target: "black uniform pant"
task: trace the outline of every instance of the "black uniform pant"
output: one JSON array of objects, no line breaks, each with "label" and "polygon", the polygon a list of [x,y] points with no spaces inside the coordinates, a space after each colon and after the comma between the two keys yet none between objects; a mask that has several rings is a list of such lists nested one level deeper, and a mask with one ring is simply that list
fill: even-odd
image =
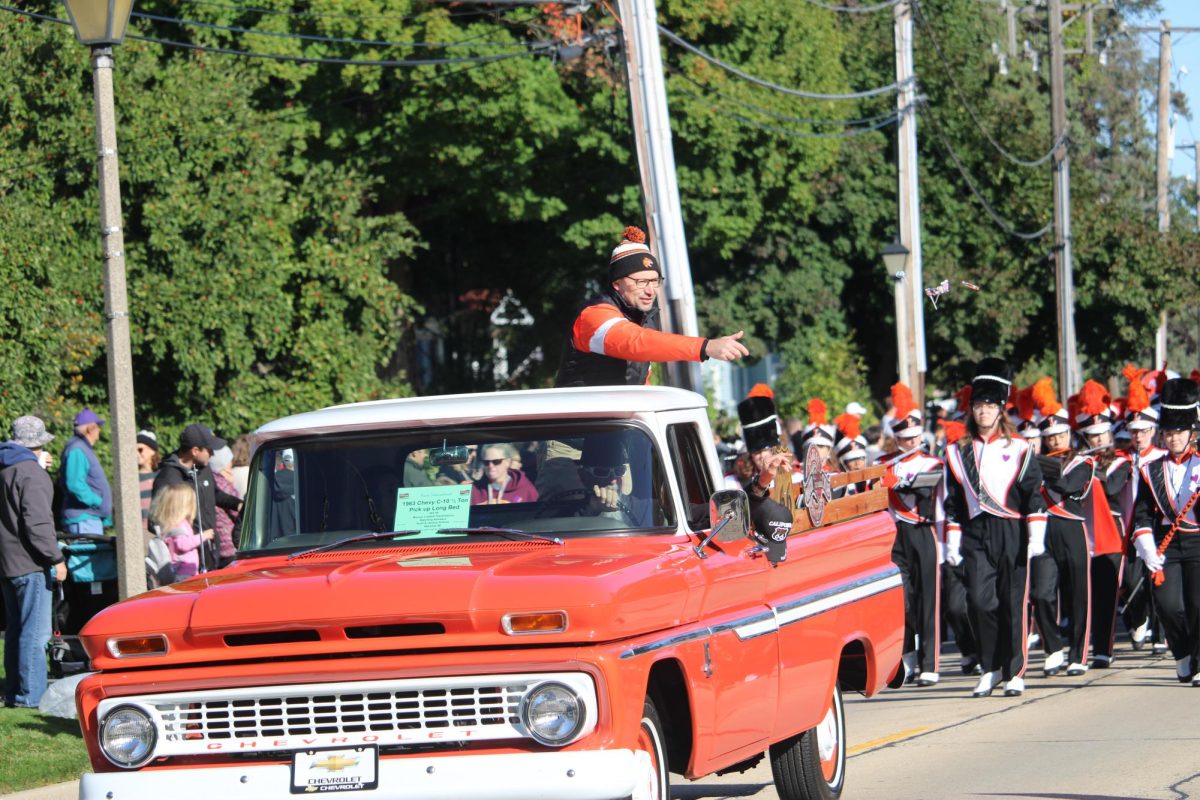
[{"label": "black uniform pant", "polygon": [[945,561],[941,566],[942,586],[940,596],[941,611],[944,621],[953,632],[954,638],[960,652],[965,657],[978,659],[978,643],[973,627],[966,583],[965,564],[961,563],[956,567]]},{"label": "black uniform pant", "polygon": [[1042,639],[1044,650],[1048,654],[1061,650],[1064,644],[1059,625],[1059,609],[1069,620],[1067,644],[1070,648],[1068,664],[1083,664],[1088,652],[1090,597],[1090,568],[1086,534],[1081,521],[1050,516],[1047,525],[1045,554],[1032,559],[1029,566],[1035,617]]},{"label": "black uniform pant", "polygon": [[899,569],[903,580],[905,617],[904,652],[917,652],[920,672],[939,672],[940,628],[938,614],[940,583],[937,542],[931,525],[915,525],[902,521],[896,521],[897,533],[892,552],[892,560]]},{"label": "black uniform pant", "polygon": [[993,516],[985,512],[967,522],[963,527],[962,551],[967,581],[968,597],[979,645],[980,664],[985,672],[1001,670],[1004,681],[1024,674],[1025,667],[1025,641],[1027,634],[1025,611],[1028,596],[1026,535],[1021,520]]},{"label": "black uniform pant", "polygon": [[1124,568],[1123,553],[1093,555],[1091,562],[1092,619],[1091,636],[1094,656],[1112,656],[1114,647],[1115,623],[1121,579]]},{"label": "black uniform pant", "polygon": [[1126,554],[1123,593],[1125,597],[1125,606],[1123,617],[1126,627],[1131,632],[1146,622],[1156,625],[1151,577],[1147,571],[1142,560],[1131,552]]},{"label": "black uniform pant", "polygon": [[[1177,533],[1164,553],[1164,583],[1154,588],[1154,596],[1160,622],[1164,628],[1174,657],[1180,659],[1190,655],[1193,659],[1193,668],[1200,663],[1200,533]],[[1156,538],[1160,544],[1166,531],[1162,529]]]}]

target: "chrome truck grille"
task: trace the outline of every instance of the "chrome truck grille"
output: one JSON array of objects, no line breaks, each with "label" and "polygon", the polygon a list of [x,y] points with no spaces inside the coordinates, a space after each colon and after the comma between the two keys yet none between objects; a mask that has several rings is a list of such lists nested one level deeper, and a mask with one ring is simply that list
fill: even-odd
[{"label": "chrome truck grille", "polygon": [[567,683],[586,700],[590,718],[595,714],[595,688],[590,676],[579,673],[541,673],[529,674],[290,685],[148,695],[105,699],[98,710],[101,721],[114,708],[130,704],[149,712],[159,733],[154,757],[207,754],[264,752],[344,745],[375,744],[382,747],[530,738],[519,717],[521,700],[529,689],[549,680]]}]

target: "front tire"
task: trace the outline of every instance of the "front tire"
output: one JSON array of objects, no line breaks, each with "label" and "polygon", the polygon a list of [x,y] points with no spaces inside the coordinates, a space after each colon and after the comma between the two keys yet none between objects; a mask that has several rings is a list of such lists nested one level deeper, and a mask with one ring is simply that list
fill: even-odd
[{"label": "front tire", "polygon": [[644,704],[643,712],[638,734],[636,748],[639,753],[644,753],[649,760],[649,768],[645,774],[646,779],[643,785],[638,786],[634,794],[634,800],[670,800],[669,764],[666,749],[666,741],[662,723],[653,700],[647,699]]},{"label": "front tire", "polygon": [[835,800],[840,797],[845,781],[846,744],[844,710],[840,688],[835,685],[830,703],[824,718],[817,726],[789,739],[771,746],[770,757],[775,786],[781,800]]}]

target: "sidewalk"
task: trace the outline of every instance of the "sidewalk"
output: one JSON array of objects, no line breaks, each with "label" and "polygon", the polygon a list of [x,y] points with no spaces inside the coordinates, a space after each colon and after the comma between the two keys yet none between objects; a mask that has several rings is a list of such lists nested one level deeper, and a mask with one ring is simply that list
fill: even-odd
[{"label": "sidewalk", "polygon": [[37,788],[16,793],[0,795],[5,800],[77,800],[79,793],[79,781],[71,781]]}]

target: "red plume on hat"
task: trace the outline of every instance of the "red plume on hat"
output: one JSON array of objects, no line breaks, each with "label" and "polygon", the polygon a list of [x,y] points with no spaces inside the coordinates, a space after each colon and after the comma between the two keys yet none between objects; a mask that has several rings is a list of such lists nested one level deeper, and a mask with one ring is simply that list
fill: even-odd
[{"label": "red plume on hat", "polygon": [[828,420],[826,404],[820,398],[811,398],[807,405],[807,411],[810,425],[826,425]]},{"label": "red plume on hat", "polygon": [[1087,380],[1078,395],[1078,415],[1086,415],[1090,417],[1110,414],[1111,397],[1103,385],[1093,380]]},{"label": "red plume on hat", "polygon": [[910,388],[902,382],[898,382],[891,387],[891,397],[893,405],[893,415],[896,420],[903,420],[916,410],[916,405]]},{"label": "red plume on hat", "polygon": [[1194,368],[1188,377],[1194,382],[1200,384],[1200,370]]},{"label": "red plume on hat", "polygon": [[750,390],[747,395],[747,397],[764,397],[774,400],[774,392],[766,383],[756,383]]},{"label": "red plume on hat", "polygon": [[1035,413],[1035,404],[1033,396],[1033,386],[1019,390],[1016,394],[1014,401],[1019,418],[1024,421],[1032,421]]},{"label": "red plume on hat", "polygon": [[1149,371],[1145,368],[1137,368],[1131,364],[1127,364],[1123,369],[1122,373],[1129,383],[1127,398],[1127,412],[1132,413],[1140,412],[1150,406],[1150,399],[1142,377]]},{"label": "red plume on hat", "polygon": [[845,437],[850,438],[854,438],[860,435],[861,429],[861,420],[858,415],[847,413],[843,413],[834,418],[834,423],[840,433]]},{"label": "red plume on hat", "polygon": [[946,442],[951,443],[956,442],[966,436],[966,425],[961,421],[952,421],[943,422],[943,427]]},{"label": "red plume on hat", "polygon": [[961,388],[954,396],[955,397],[957,410],[963,413],[967,413],[970,409],[972,392],[972,386],[968,383]]},{"label": "red plume on hat", "polygon": [[1057,401],[1053,387],[1053,380],[1048,377],[1042,377],[1031,386],[1033,400],[1041,414],[1047,417],[1053,415],[1062,409],[1062,404]]}]

